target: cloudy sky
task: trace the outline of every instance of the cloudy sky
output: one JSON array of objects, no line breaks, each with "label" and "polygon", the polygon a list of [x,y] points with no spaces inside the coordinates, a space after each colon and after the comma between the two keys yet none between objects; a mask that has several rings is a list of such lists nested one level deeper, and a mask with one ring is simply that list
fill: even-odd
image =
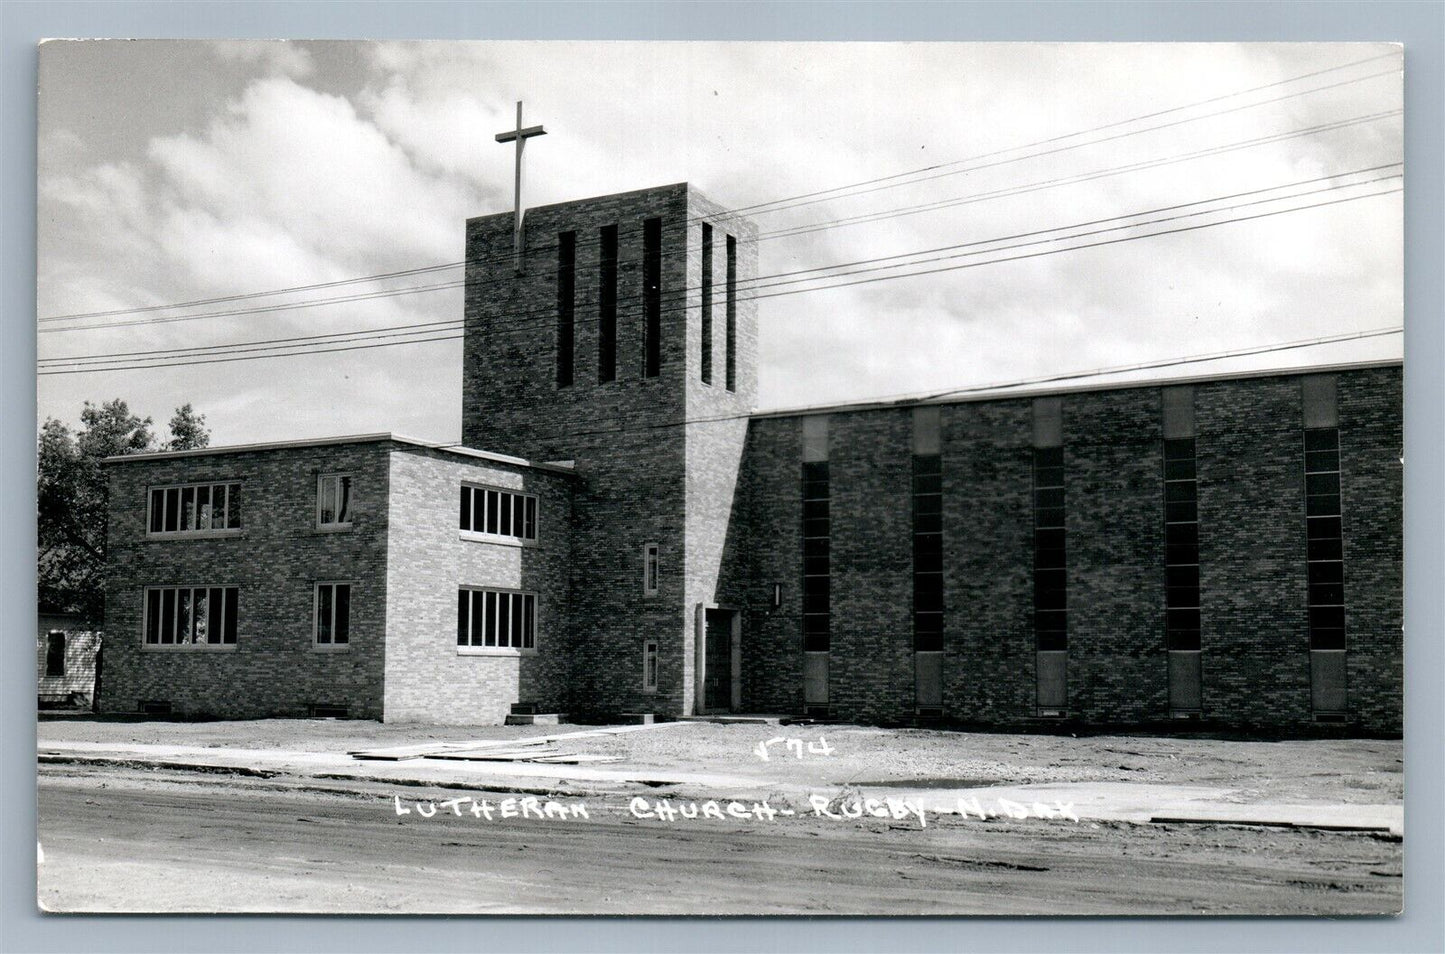
[{"label": "cloudy sky", "polygon": [[[816,280],[760,302],[762,409],[930,392],[1398,327],[1402,323],[1401,124],[1401,58],[1392,46],[1357,44],[1212,45],[196,42],[47,42],[40,53],[38,351],[43,371],[87,369],[38,377],[39,414],[75,422],[83,401],[122,397],[160,422],[187,400],[206,415],[217,444],[387,430],[445,442],[460,437],[460,341],[444,340],[304,356],[155,367],[156,359],[203,361],[207,347],[359,331],[460,319],[459,268],[281,295],[157,308],[460,262],[465,217],[511,209],[512,153],[492,137],[513,124],[516,99],[549,134],[528,144],[528,204],[556,202],[686,180],[728,208],[759,205],[761,275],[856,263],[893,266],[833,280],[888,279],[830,289]],[[1399,357],[1402,337],[1388,335],[1167,369],[1181,374]],[[135,352],[126,371],[60,361]],[[357,297],[426,285],[443,287],[382,297]],[[314,308],[277,307],[340,297]]]}]

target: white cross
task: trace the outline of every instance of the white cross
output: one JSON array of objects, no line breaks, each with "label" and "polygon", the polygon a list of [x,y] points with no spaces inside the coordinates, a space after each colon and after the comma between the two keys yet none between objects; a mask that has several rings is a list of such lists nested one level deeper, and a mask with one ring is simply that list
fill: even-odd
[{"label": "white cross", "polygon": [[527,138],[546,134],[542,125],[523,128],[523,102],[517,101],[516,129],[496,134],[495,138],[497,142],[515,142],[514,240],[515,264],[516,272],[520,274],[523,270],[523,224],[524,210],[522,202],[523,154],[524,145]]}]

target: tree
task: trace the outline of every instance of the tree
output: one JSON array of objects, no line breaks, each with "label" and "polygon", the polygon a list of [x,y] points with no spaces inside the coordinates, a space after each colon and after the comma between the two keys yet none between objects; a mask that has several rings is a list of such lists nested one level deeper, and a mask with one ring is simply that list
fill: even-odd
[{"label": "tree", "polygon": [[38,592],[40,604],[80,613],[86,625],[98,627],[103,623],[103,581],[107,512],[106,477],[101,463],[105,458],[157,450],[205,447],[210,441],[202,416],[196,414],[189,403],[178,409],[170,424],[171,440],[162,446],[152,429],[153,421],[133,414],[125,401],[117,399],[98,405],[86,402],[81,413],[81,427],[74,434],[63,422],[49,417],[42,425],[38,439]]},{"label": "tree", "polygon": [[199,449],[208,446],[210,437],[205,427],[205,417],[194,412],[192,405],[188,402],[177,410],[168,424],[172,437],[167,446],[168,450],[182,450]]}]

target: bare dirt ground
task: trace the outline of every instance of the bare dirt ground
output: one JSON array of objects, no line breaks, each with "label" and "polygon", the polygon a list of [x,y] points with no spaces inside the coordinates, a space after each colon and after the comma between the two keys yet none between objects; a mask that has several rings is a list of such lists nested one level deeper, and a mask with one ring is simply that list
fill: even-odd
[{"label": "bare dirt ground", "polygon": [[[1239,806],[1273,803],[1368,807],[1401,802],[1401,743],[1371,740],[1261,742],[1179,737],[1046,736],[812,725],[694,724],[572,740],[563,748],[624,759],[604,767],[747,777],[752,791],[792,790],[796,816],[775,821],[703,818],[670,822],[632,817],[629,798],[693,800],[736,796],[688,786],[542,785],[588,805],[591,819],[479,818],[441,808],[427,818],[420,807],[462,797],[499,801],[507,796],[483,785],[436,787],[421,774],[413,785],[288,773],[262,778],[117,765],[43,764],[39,774],[40,904],[53,911],[278,911],[456,913],[803,914],[1390,914],[1400,908],[1402,844],[1397,836],[1232,824],[1140,824],[1102,819],[980,818],[928,814],[926,827],[909,818],[813,818],[798,791],[948,790],[1020,785],[1190,787]],[[40,743],[89,743],[342,753],[352,749],[426,742],[518,738],[582,730],[588,726],[434,727],[319,720],[193,723],[78,721],[41,722]]]}]

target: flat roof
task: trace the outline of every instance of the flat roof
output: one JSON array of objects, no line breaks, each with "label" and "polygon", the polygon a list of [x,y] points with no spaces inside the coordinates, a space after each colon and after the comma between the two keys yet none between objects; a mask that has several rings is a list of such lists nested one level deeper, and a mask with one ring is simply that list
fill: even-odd
[{"label": "flat roof", "polygon": [[219,446],[185,450],[160,451],[137,454],[112,456],[104,459],[104,463],[145,461],[213,455],[350,444],[388,442],[498,463],[573,475],[574,469],[570,462],[534,462],[520,457],[473,449],[457,445],[429,442],[390,432],[368,434]]},{"label": "flat roof", "polygon": [[1251,378],[1295,376],[1400,366],[1404,363],[1399,358],[1315,366],[1287,367],[1213,374],[1070,384],[1044,382],[996,385],[925,392],[868,401],[826,405],[810,405],[753,412],[750,418],[765,418],[802,416],[915,406],[940,405],[1100,391],[1165,387]]}]

